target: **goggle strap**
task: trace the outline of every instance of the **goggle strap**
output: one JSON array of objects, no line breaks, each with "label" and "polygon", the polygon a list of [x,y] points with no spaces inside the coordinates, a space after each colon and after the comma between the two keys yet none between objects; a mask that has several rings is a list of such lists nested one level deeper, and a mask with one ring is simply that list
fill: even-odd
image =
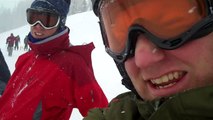
[{"label": "goggle strap", "polygon": [[208,0],[209,7],[210,13],[211,14],[213,14],[213,4],[212,0]]}]

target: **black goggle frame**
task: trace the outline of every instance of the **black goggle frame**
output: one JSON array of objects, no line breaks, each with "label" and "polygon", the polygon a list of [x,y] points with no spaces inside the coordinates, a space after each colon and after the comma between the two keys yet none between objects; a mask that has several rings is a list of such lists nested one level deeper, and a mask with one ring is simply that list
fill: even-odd
[{"label": "black goggle frame", "polygon": [[[168,39],[169,40],[162,39],[154,35],[142,26],[136,24],[129,27],[128,34],[127,43],[125,49],[120,53],[116,53],[110,50],[110,49],[108,46],[108,40],[103,22],[102,18],[99,11],[96,13],[99,13],[99,17],[100,21],[99,23],[103,40],[103,42],[105,46],[106,52],[117,62],[123,62],[129,57],[134,56],[135,44],[137,39],[140,34],[143,34],[152,42],[158,47],[162,49],[171,50],[176,49],[180,47],[186,43],[186,42],[200,38],[206,35],[207,35],[213,31],[213,3],[210,1],[212,0],[206,0],[206,5],[208,9],[206,11],[208,16],[201,21],[195,25],[189,30],[180,35],[178,38]],[[100,2],[99,6],[101,4]]]}]

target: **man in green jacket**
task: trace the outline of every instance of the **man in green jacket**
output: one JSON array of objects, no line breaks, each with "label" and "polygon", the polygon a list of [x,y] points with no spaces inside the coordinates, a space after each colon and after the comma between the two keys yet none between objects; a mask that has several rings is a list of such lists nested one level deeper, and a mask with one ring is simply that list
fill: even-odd
[{"label": "man in green jacket", "polygon": [[123,78],[121,83],[132,91],[119,95],[110,102],[108,107],[104,109],[94,109],[90,111],[88,115],[84,120],[213,120],[213,59],[213,10],[213,0],[92,0],[94,13],[100,18],[100,26],[106,51],[114,60]]}]

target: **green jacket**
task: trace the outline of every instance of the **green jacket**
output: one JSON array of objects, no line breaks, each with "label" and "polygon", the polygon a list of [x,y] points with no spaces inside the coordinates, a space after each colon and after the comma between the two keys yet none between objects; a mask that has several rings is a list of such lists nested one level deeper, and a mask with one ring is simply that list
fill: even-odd
[{"label": "green jacket", "polygon": [[184,92],[173,96],[164,101],[161,105],[155,104],[160,102],[159,101],[146,102],[136,98],[136,97],[132,92],[128,92],[120,95],[111,101],[108,107],[109,108],[99,109],[100,108],[94,109],[89,111],[88,116],[83,119],[84,120],[213,120],[213,86],[207,86],[209,87],[195,89],[186,91]]}]

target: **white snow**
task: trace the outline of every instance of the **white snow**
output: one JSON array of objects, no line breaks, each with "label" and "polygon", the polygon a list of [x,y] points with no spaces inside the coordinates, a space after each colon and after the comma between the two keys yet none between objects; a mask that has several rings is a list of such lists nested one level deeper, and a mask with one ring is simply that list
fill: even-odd
[{"label": "white snow", "polygon": [[[105,51],[103,44],[97,17],[96,17],[92,11],[88,11],[90,12],[79,13],[79,14],[72,15],[67,18],[67,22],[66,24],[70,29],[70,42],[75,45],[83,44],[93,42],[96,48],[93,50],[92,55],[92,60],[95,76],[98,82],[102,88],[107,97],[109,101],[120,93],[128,91],[122,84],[121,86],[121,77],[113,60]],[[24,41],[24,37],[28,34],[30,29],[29,25],[27,25],[22,27],[5,32],[0,34],[0,40],[1,38],[0,45],[1,51],[2,51],[8,65],[11,72],[11,73],[14,71],[15,67],[15,63],[19,55],[20,55],[27,51],[23,51]],[[9,33],[13,33],[16,37],[16,35],[19,35],[21,39],[21,47],[22,49],[17,51],[13,50],[13,54],[10,58],[8,55],[6,47],[6,38],[11,34]],[[82,117],[77,109],[73,109],[75,110],[72,112],[70,120],[80,120],[83,118]]]}]

